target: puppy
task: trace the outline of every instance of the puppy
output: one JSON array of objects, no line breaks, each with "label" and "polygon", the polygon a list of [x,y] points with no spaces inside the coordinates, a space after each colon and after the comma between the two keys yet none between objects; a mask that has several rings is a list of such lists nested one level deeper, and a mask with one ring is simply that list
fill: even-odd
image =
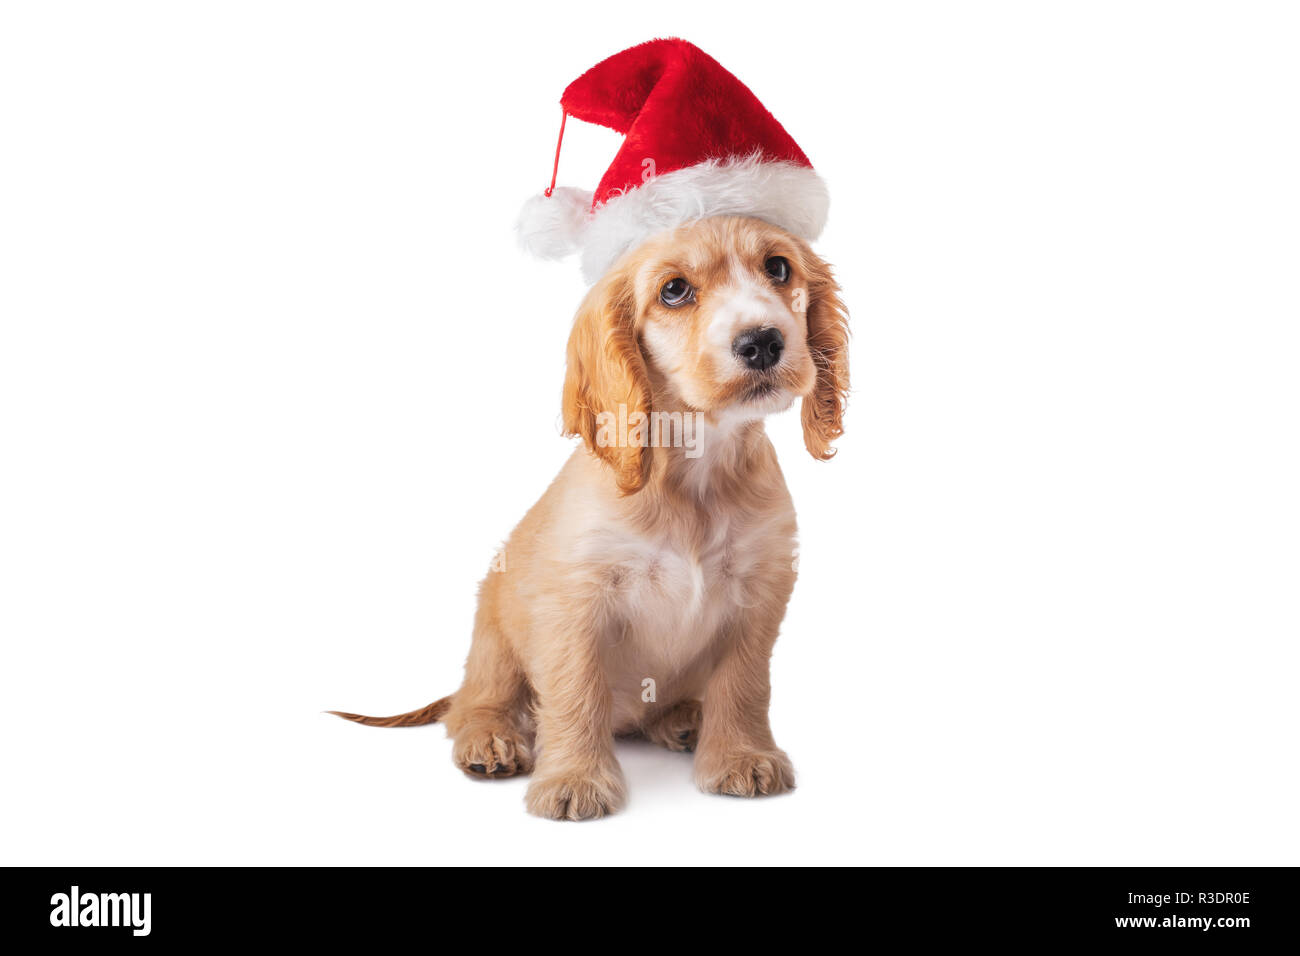
[{"label": "puppy", "polygon": [[801,398],[806,449],[818,460],[832,457],[848,390],[846,313],[831,271],[803,240],[757,219],[715,216],[658,235],[622,257],[590,291],[578,311],[568,343],[563,400],[564,431],[583,442],[508,539],[501,567],[483,580],[464,681],[459,690],[421,710],[390,718],[338,715],[374,726],[404,726],[444,720],[454,740],[453,760],[465,773],[491,779],[533,773],[525,802],[530,813],[554,819],[582,820],[612,813],[625,802],[625,783],[614,750],[615,735],[641,735],[675,751],[694,751],[694,779],[706,792],[744,796],[777,794],[794,788],[792,763],[774,741],[769,722],[769,658],[795,581],[796,513],[762,419]]}]

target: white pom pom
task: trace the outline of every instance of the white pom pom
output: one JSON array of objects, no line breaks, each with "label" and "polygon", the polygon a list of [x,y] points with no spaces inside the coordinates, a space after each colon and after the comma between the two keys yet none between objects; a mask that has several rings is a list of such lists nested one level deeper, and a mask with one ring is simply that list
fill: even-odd
[{"label": "white pom pom", "polygon": [[575,252],[581,247],[583,234],[588,224],[593,195],[589,192],[569,187],[557,187],[548,198],[543,194],[532,197],[523,205],[516,223],[519,244],[533,255],[546,259],[561,259]]}]

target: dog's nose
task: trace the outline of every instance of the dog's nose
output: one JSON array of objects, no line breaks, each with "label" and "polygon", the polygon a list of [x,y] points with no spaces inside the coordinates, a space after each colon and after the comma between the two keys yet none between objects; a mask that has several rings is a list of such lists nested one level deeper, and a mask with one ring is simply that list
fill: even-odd
[{"label": "dog's nose", "polygon": [[757,370],[765,370],[775,365],[779,361],[784,348],[784,341],[781,332],[776,328],[753,329],[742,333],[733,340],[732,351],[749,368]]}]

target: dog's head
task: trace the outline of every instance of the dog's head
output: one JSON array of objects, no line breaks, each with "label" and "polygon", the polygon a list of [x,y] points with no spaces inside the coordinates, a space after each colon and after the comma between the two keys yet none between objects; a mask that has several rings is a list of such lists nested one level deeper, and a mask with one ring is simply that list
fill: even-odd
[{"label": "dog's head", "polygon": [[648,476],[651,458],[645,445],[597,441],[600,416],[668,411],[700,412],[719,423],[754,419],[788,408],[796,397],[803,397],[802,420],[806,447],[816,459],[832,458],[831,442],[842,434],[841,419],[848,389],[847,316],[830,269],[805,242],[772,225],[750,218],[714,217],[659,235],[624,256],[589,292],[578,312],[569,342],[563,401],[564,433],[581,436],[592,451],[610,465],[624,494],[638,491]]}]

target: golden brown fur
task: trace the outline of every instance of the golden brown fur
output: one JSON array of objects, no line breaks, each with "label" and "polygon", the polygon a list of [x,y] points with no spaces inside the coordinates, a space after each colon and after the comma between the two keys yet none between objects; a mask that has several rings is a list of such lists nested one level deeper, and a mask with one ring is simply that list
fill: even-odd
[{"label": "golden brown fur", "polygon": [[[583,442],[508,540],[500,566],[483,581],[465,678],[445,714],[457,766],[478,777],[535,772],[525,800],[531,813],[559,819],[590,819],[616,810],[625,800],[623,777],[613,751],[616,734],[639,734],[676,750],[695,749],[695,780],[705,791],[748,796],[781,792],[794,787],[793,769],[768,728],[769,659],[794,581],[795,512],[761,418],[801,397],[805,444],[814,458],[829,459],[839,434],[848,384],[846,315],[830,270],[803,241],[758,220],[720,217],[701,221],[655,238],[626,256],[588,293],[577,314],[569,341],[563,397],[563,428]],[[601,415],[621,408],[628,413],[698,413],[701,430],[695,447],[602,441]],[[731,344],[739,331],[758,326],[781,330],[786,347],[777,366],[758,372],[744,366]],[[676,277],[691,283],[696,298],[674,309],[658,300],[665,283]],[[391,726],[438,720],[443,701],[420,712],[383,719],[341,716]],[[777,283],[764,269],[775,255],[789,261],[789,280]]]}]

